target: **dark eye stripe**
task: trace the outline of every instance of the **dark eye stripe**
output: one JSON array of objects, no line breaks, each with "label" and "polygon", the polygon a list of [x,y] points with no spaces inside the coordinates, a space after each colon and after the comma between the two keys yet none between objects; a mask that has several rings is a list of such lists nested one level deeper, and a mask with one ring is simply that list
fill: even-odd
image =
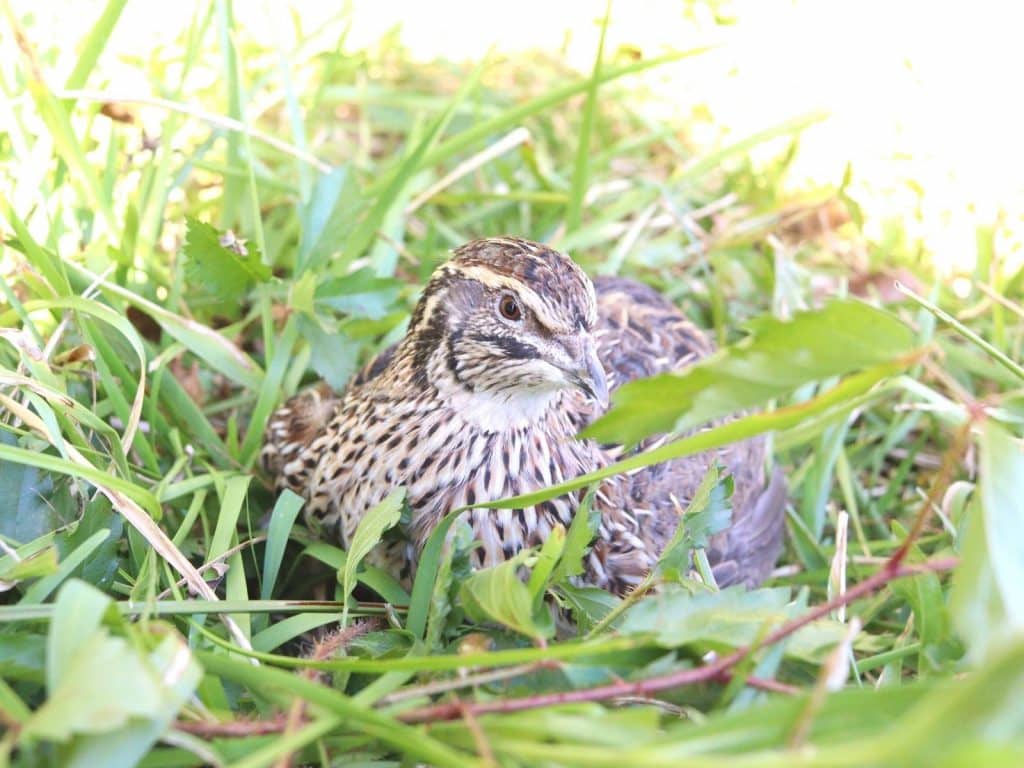
[{"label": "dark eye stripe", "polygon": [[473,335],[469,337],[476,341],[492,345],[503,351],[507,357],[517,359],[528,359],[538,357],[538,353],[535,347],[511,337],[495,335],[482,335]]}]

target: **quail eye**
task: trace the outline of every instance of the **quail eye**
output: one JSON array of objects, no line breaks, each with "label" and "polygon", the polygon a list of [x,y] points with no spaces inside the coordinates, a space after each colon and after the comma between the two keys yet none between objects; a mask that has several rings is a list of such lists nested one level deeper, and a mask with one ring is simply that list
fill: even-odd
[{"label": "quail eye", "polygon": [[513,295],[505,294],[500,298],[498,306],[500,314],[507,320],[517,321],[522,319],[522,310],[519,303]]}]

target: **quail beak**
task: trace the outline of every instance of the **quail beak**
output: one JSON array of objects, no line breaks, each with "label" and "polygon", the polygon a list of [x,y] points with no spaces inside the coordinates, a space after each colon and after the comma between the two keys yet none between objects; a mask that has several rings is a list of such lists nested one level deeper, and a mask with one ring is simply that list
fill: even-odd
[{"label": "quail beak", "polygon": [[571,382],[588,396],[599,404],[602,409],[607,408],[609,396],[607,380],[603,366],[598,356],[596,348],[592,341],[588,341],[584,347],[579,367],[569,373]]}]

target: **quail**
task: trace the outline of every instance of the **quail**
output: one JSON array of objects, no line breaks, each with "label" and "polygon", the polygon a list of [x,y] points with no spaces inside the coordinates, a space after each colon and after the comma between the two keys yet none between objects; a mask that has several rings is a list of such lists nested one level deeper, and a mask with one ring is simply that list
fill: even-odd
[{"label": "quail", "polygon": [[[580,430],[607,410],[609,393],[630,380],[682,369],[713,352],[713,344],[670,301],[640,282],[611,276],[591,280],[571,258],[545,245],[514,237],[480,239],[461,246],[434,272],[416,306],[404,339],[379,355],[338,395],[322,384],[292,397],[269,421],[261,460],[279,490],[287,488],[305,498],[305,518],[347,547],[363,515],[397,487],[404,486],[411,515],[400,536],[382,541],[368,559],[408,582],[429,533],[451,509],[539,490],[600,468],[624,456],[624,449],[577,437]],[[675,531],[681,514],[712,462],[718,461],[734,478],[732,525],[713,538],[707,553],[718,585],[758,585],[772,569],[781,549],[787,488],[779,470],[767,474],[764,439],[754,438],[703,454],[673,460],[603,481],[592,498],[601,520],[580,581],[621,594],[642,581]],[[555,526],[569,526],[582,499],[579,491],[520,509],[475,508],[464,513],[478,545],[470,553],[476,567],[493,566],[545,541]]]}]

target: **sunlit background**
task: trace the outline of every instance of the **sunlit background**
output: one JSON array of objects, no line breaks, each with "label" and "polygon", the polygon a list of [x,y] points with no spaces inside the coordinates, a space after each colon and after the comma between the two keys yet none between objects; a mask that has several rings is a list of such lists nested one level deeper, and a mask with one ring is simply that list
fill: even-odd
[{"label": "sunlit background", "polygon": [[[865,236],[884,243],[888,226],[899,225],[942,275],[954,278],[974,271],[978,227],[994,227],[995,255],[1005,275],[1021,266],[1024,205],[1024,113],[1018,80],[1024,71],[1023,7],[1018,3],[848,2],[825,0],[753,0],[713,3],[672,0],[631,0],[613,4],[606,51],[651,56],[667,50],[716,45],[707,53],[643,74],[647,97],[630,106],[656,118],[688,116],[701,109],[713,118],[714,131],[689,137],[699,147],[739,138],[792,118],[822,111],[826,117],[805,131],[786,181],[792,190],[841,185],[849,166],[848,194],[863,208]],[[519,0],[514,3],[403,0],[399,2],[311,3],[237,2],[235,12],[247,34],[264,45],[285,50],[299,35],[315,38],[325,26],[333,27],[320,43],[326,48],[337,42],[338,18],[349,20],[348,49],[371,46],[387,35],[396,35],[414,59],[476,61],[488,54],[522,54],[538,50],[561,55],[570,66],[586,73],[593,65],[605,3],[585,0]],[[100,66],[108,91],[125,97],[154,95],[133,64],[172,44],[195,10],[188,4],[137,2],[128,5]],[[71,72],[78,53],[73,46],[96,19],[97,4],[50,0],[43,2],[13,2],[15,12],[34,14],[33,34],[39,47],[60,49],[56,70]],[[32,198],[32,179],[22,179],[14,195]],[[777,142],[754,149],[755,158],[779,152]],[[961,295],[970,289],[968,280],[953,281]],[[3,56],[15,56],[14,46],[5,41]],[[153,108],[150,120],[162,119],[161,111]],[[261,109],[257,98],[249,110]]]}]

